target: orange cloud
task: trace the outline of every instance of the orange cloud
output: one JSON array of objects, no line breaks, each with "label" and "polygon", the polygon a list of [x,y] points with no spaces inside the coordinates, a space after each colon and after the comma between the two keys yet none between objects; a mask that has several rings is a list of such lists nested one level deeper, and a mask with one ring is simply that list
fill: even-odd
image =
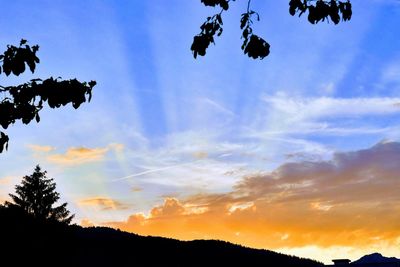
[{"label": "orange cloud", "polygon": [[63,154],[53,154],[48,156],[47,159],[51,162],[62,165],[74,165],[92,162],[95,162],[104,160],[106,153],[113,150],[113,151],[120,152],[125,147],[121,144],[111,144],[104,148],[96,148],[74,147],[70,148]]},{"label": "orange cloud", "polygon": [[41,156],[45,156],[48,161],[56,164],[69,166],[101,161],[105,158],[106,154],[111,151],[120,152],[125,148],[122,144],[117,144],[113,143],[103,148],[94,148],[78,147],[74,147],[68,148],[65,153],[54,153],[55,148],[50,146],[33,145],[29,145],[29,148],[34,152]]},{"label": "orange cloud", "polygon": [[103,160],[105,155],[108,150],[107,148],[96,148],[92,149],[83,147],[74,147],[68,149],[65,154],[54,154],[47,157],[50,162],[63,165],[72,165],[99,161]]},{"label": "orange cloud", "polygon": [[113,199],[106,197],[97,197],[93,198],[90,198],[79,201],[80,206],[85,206],[100,207],[102,211],[103,210],[121,210],[126,209],[130,206]]},{"label": "orange cloud", "polygon": [[45,146],[30,144],[32,145],[28,145],[28,146],[32,151],[37,152],[49,152],[55,150],[55,148],[51,146]]},{"label": "orange cloud", "polygon": [[[260,174],[245,177],[229,192],[221,194],[203,194],[190,196],[183,199],[167,198],[164,203],[151,209],[148,216],[139,213],[131,215],[126,221],[105,223],[106,225],[145,235],[158,235],[183,239],[213,238],[226,240],[254,247],[275,249],[313,246],[323,248],[334,246],[360,248],[376,247],[382,244],[392,248],[400,245],[400,190],[400,143],[385,142],[368,149],[353,152],[337,153],[330,161],[307,161],[287,163],[270,173]],[[192,212],[197,209],[202,212]]]}]

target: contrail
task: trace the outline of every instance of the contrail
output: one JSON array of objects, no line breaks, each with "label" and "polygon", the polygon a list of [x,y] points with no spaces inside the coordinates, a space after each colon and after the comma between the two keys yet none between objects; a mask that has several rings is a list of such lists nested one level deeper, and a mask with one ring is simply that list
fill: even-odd
[{"label": "contrail", "polygon": [[115,179],[114,179],[109,182],[115,182],[128,179],[135,177],[141,176],[146,174],[153,173],[170,169],[178,167],[192,164],[200,160],[196,160],[194,161],[193,161],[181,164],[173,165],[161,168],[145,171],[130,175]]}]

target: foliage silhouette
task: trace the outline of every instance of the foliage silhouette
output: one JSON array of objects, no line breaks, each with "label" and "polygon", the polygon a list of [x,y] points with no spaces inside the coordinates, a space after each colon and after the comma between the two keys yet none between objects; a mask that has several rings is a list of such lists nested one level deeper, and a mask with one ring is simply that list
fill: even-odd
[{"label": "foliage silhouette", "polygon": [[55,191],[56,185],[52,178],[47,178],[46,171],[41,171],[40,165],[36,165],[34,173],[28,176],[24,176],[21,185],[17,185],[15,188],[16,194],[9,194],[13,202],[6,202],[5,206],[21,210],[39,220],[49,220],[61,222],[66,224],[70,223],[74,216],[66,209],[67,203],[64,203],[58,206],[53,205],[58,201],[60,197],[59,193]]},{"label": "foliage silhouette", "polygon": [[[289,0],[289,13],[293,16],[297,14],[300,16],[308,12],[308,21],[313,24],[323,21],[327,21],[331,20],[335,25],[342,21],[349,21],[352,16],[352,6],[350,0],[343,1],[335,0]],[[197,58],[197,55],[204,56],[210,44],[215,42],[214,35],[221,36],[223,31],[223,27],[222,12],[229,10],[229,3],[237,0],[200,0],[206,6],[221,7],[221,11],[213,16],[207,18],[205,22],[200,26],[201,31],[198,35],[194,36],[193,42],[191,48],[194,58]],[[258,58],[262,59],[269,55],[270,51],[270,44],[262,38],[253,33],[252,27],[253,22],[252,18],[255,17],[259,22],[260,18],[258,13],[250,9],[251,0],[247,0],[247,8],[246,12],[242,14],[240,22],[240,27],[243,32],[241,38],[244,40],[241,48],[245,54],[254,59]]]},{"label": "foliage silhouette", "polygon": [[307,267],[322,267],[323,265],[315,261],[286,255],[266,250],[248,248],[222,241],[211,240],[180,241],[167,238],[142,236],[104,227],[95,227],[85,228],[75,225],[66,225],[61,223],[49,221],[39,221],[24,213],[19,213],[14,210],[0,206],[0,235],[2,239],[2,244],[6,244],[1,251],[2,255],[0,264],[4,262],[14,262],[13,266],[92,266],[103,267],[116,266],[120,267],[129,266],[183,266],[187,267],[198,266],[245,266],[254,267],[258,266]]},{"label": "foliage silhouette", "polygon": [[[50,108],[58,108],[69,103],[76,109],[83,103],[87,101],[90,102],[92,88],[96,85],[96,81],[84,82],[80,82],[76,79],[66,80],[61,80],[51,77],[45,80],[33,79],[26,83],[15,86],[0,86],[0,92],[3,93],[3,97],[0,101],[0,126],[4,129],[6,129],[20,119],[25,124],[29,124],[34,118],[38,123],[40,120],[39,113],[46,102]],[[37,65],[40,61],[36,54],[39,49],[39,45],[29,46],[26,40],[21,39],[19,47],[8,45],[6,50],[0,57],[1,66],[0,67],[0,74],[3,72],[7,77],[11,74],[18,76],[26,71],[26,64],[33,74]],[[4,149],[8,149],[9,138],[5,133],[0,131],[0,154]]]}]

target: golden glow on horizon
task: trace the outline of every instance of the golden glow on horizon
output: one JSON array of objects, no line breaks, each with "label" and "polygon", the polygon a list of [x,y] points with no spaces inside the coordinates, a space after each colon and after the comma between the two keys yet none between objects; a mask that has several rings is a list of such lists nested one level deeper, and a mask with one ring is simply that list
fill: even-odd
[{"label": "golden glow on horizon", "polygon": [[[398,224],[400,217],[400,206],[393,207],[394,214],[384,214],[384,207],[377,205],[344,205],[340,207],[335,207],[327,211],[312,208],[309,203],[303,201],[288,204],[278,203],[271,204],[260,201],[246,208],[232,210],[231,205],[221,204],[211,205],[200,212],[194,212],[187,208],[185,204],[174,198],[167,198],[163,205],[155,206],[147,216],[141,213],[132,214],[126,222],[109,222],[104,225],[139,234],[170,237],[184,240],[201,239],[219,239],[241,244],[251,247],[275,250],[313,258],[327,262],[331,256],[327,257],[319,252],[328,252],[334,246],[344,253],[346,247],[348,254],[336,256],[349,257],[374,248],[383,253],[387,250],[400,245],[400,231]],[[380,217],[381,223],[376,221]],[[312,246],[311,250],[305,249]]]},{"label": "golden glow on horizon", "polygon": [[329,251],[332,247],[344,254],[336,257],[355,257],[365,252],[371,252],[371,248],[388,255],[393,255],[400,245],[400,202],[398,173],[400,173],[400,143],[382,142],[369,149],[353,152],[335,154],[331,161],[308,162],[293,162],[282,165],[273,172],[244,177],[230,192],[217,194],[205,193],[182,198],[166,198],[163,204],[154,206],[147,215],[140,213],[133,214],[125,221],[114,221],[102,223],[105,225],[140,234],[170,237],[186,240],[197,239],[221,239],[248,246],[289,252],[321,260],[328,263],[332,254],[327,256],[317,254]]}]

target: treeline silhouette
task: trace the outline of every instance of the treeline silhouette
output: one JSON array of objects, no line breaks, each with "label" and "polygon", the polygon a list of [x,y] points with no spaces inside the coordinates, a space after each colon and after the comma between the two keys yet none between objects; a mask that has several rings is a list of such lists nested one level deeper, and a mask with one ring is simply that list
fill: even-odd
[{"label": "treeline silhouette", "polygon": [[293,267],[298,266],[313,267],[322,266],[318,262],[285,255],[270,251],[253,249],[221,241],[212,240],[180,241],[166,238],[141,236],[105,227],[96,227],[86,228],[76,225],[69,225],[73,217],[67,208],[67,202],[57,206],[60,195],[56,190],[56,184],[53,178],[48,178],[47,173],[37,165],[32,174],[23,177],[20,185],[15,185],[15,194],[9,194],[12,202],[6,201],[0,208],[0,267],[6,263],[10,266],[78,266],[114,266],[118,267],[129,266],[229,266],[272,266]]},{"label": "treeline silhouette", "polygon": [[120,267],[127,266],[242,266],[250,267],[255,266],[292,267],[296,266],[309,267],[323,266],[315,261],[281,254],[265,250],[253,249],[221,241],[211,240],[181,241],[166,238],[141,236],[105,227],[92,227],[86,228],[76,225],[69,225],[61,222],[38,219],[18,209],[11,207],[0,206],[0,235],[1,239],[0,266],[112,266]]}]

